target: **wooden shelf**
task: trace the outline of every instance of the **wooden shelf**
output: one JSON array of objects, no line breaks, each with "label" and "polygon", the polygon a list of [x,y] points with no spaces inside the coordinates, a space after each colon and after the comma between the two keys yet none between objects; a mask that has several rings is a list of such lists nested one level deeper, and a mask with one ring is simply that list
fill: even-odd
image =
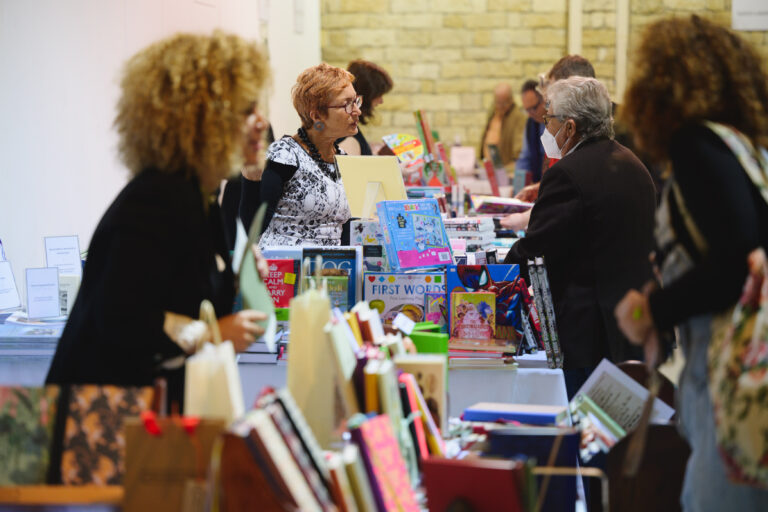
[{"label": "wooden shelf", "polygon": [[91,504],[121,505],[125,489],[121,486],[98,486],[94,485],[76,486],[34,485],[32,486],[22,486],[0,487],[0,504],[29,505],[58,505]]}]

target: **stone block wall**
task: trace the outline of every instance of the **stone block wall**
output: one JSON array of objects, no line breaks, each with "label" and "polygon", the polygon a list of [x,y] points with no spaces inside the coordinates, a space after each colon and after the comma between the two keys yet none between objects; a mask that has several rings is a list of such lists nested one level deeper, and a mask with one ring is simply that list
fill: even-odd
[{"label": "stone block wall", "polygon": [[[413,111],[420,108],[425,110],[431,125],[448,145],[458,138],[463,144],[476,145],[481,137],[495,84],[504,81],[510,83],[517,93],[524,81],[548,70],[554,62],[567,53],[569,1],[564,0],[321,0],[321,39],[323,60],[344,68],[351,59],[362,58],[381,64],[391,75],[396,85],[377,110],[377,118],[363,130],[371,141],[393,132],[416,133]],[[616,0],[582,0],[582,54],[592,62],[598,75],[613,95],[615,87]],[[654,20],[667,15],[687,15],[696,11],[730,25],[731,0],[630,0],[629,74],[632,69],[632,52],[644,27]],[[743,32],[765,56],[768,66],[768,32]]]}]

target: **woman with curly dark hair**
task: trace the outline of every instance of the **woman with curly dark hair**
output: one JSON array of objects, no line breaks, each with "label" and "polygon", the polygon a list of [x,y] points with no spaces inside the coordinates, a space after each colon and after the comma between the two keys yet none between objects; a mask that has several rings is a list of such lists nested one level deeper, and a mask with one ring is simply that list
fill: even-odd
[{"label": "woman with curly dark hair", "polygon": [[[628,292],[616,309],[618,323],[629,340],[646,347],[646,359],[652,363],[659,352],[659,333],[677,327],[686,362],[679,384],[678,414],[681,430],[692,447],[681,499],[684,510],[763,510],[768,500],[766,482],[753,479],[742,486],[734,482],[734,458],[719,446],[710,387],[707,352],[711,341],[716,340],[718,322],[728,321],[746,279],[748,255],[758,247],[768,247],[768,194],[763,187],[768,167],[763,147],[768,147],[768,80],[760,58],[747,42],[731,31],[698,16],[661,20],[648,27],[636,57],[636,72],[626,93],[622,114],[640,147],[659,161],[668,162],[670,171],[657,215],[657,259],[664,288]],[[762,179],[751,171],[762,166]],[[751,407],[767,407],[768,401]]]},{"label": "woman with curly dark hair", "polygon": [[[355,60],[349,63],[347,70],[355,77],[353,84],[356,93],[363,98],[359,123],[365,125],[374,114],[374,109],[383,102],[383,96],[393,88],[393,82],[387,71],[375,63],[363,60]],[[372,151],[368,142],[359,129],[356,135],[340,139],[339,145],[348,155],[371,155]]]}]

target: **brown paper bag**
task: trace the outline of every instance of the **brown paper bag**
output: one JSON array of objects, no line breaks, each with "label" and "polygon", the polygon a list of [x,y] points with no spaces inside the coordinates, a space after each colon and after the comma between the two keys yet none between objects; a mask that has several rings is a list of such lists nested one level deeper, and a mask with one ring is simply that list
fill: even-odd
[{"label": "brown paper bag", "polygon": [[123,512],[147,512],[151,510],[165,510],[174,511],[203,509],[204,487],[214,441],[225,429],[225,421],[201,419],[195,428],[185,428],[180,417],[158,419],[146,421],[140,418],[130,418],[125,421],[126,452],[124,485],[125,489]]}]

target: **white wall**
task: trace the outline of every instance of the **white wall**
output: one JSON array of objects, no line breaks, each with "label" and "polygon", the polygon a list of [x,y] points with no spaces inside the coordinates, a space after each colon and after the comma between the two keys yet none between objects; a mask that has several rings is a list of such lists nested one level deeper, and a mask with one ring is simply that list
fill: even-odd
[{"label": "white wall", "polygon": [[[294,134],[300,125],[300,119],[293,107],[290,96],[290,90],[300,72],[321,62],[320,35],[320,0],[273,0],[269,8],[268,39],[271,66],[273,73],[271,96],[269,104],[269,113],[276,139],[285,134]],[[294,11],[299,8],[299,28],[294,22]],[[303,31],[297,34],[297,28]]]},{"label": "white wall", "polygon": [[0,0],[0,187],[0,239],[13,266],[17,284],[23,295],[25,267],[44,266],[43,236],[78,234],[84,251],[101,216],[126,181],[127,173],[116,157],[116,136],[112,129],[120,67],[128,57],[151,42],[178,31],[205,31],[222,28],[256,40],[259,35],[259,8],[271,7],[267,35],[274,38],[270,47],[273,82],[269,114],[278,135],[296,128],[298,122],[285,89],[289,89],[299,70],[320,61],[319,0],[295,0],[304,4],[304,34],[293,34],[293,2],[285,0],[5,0]]}]

